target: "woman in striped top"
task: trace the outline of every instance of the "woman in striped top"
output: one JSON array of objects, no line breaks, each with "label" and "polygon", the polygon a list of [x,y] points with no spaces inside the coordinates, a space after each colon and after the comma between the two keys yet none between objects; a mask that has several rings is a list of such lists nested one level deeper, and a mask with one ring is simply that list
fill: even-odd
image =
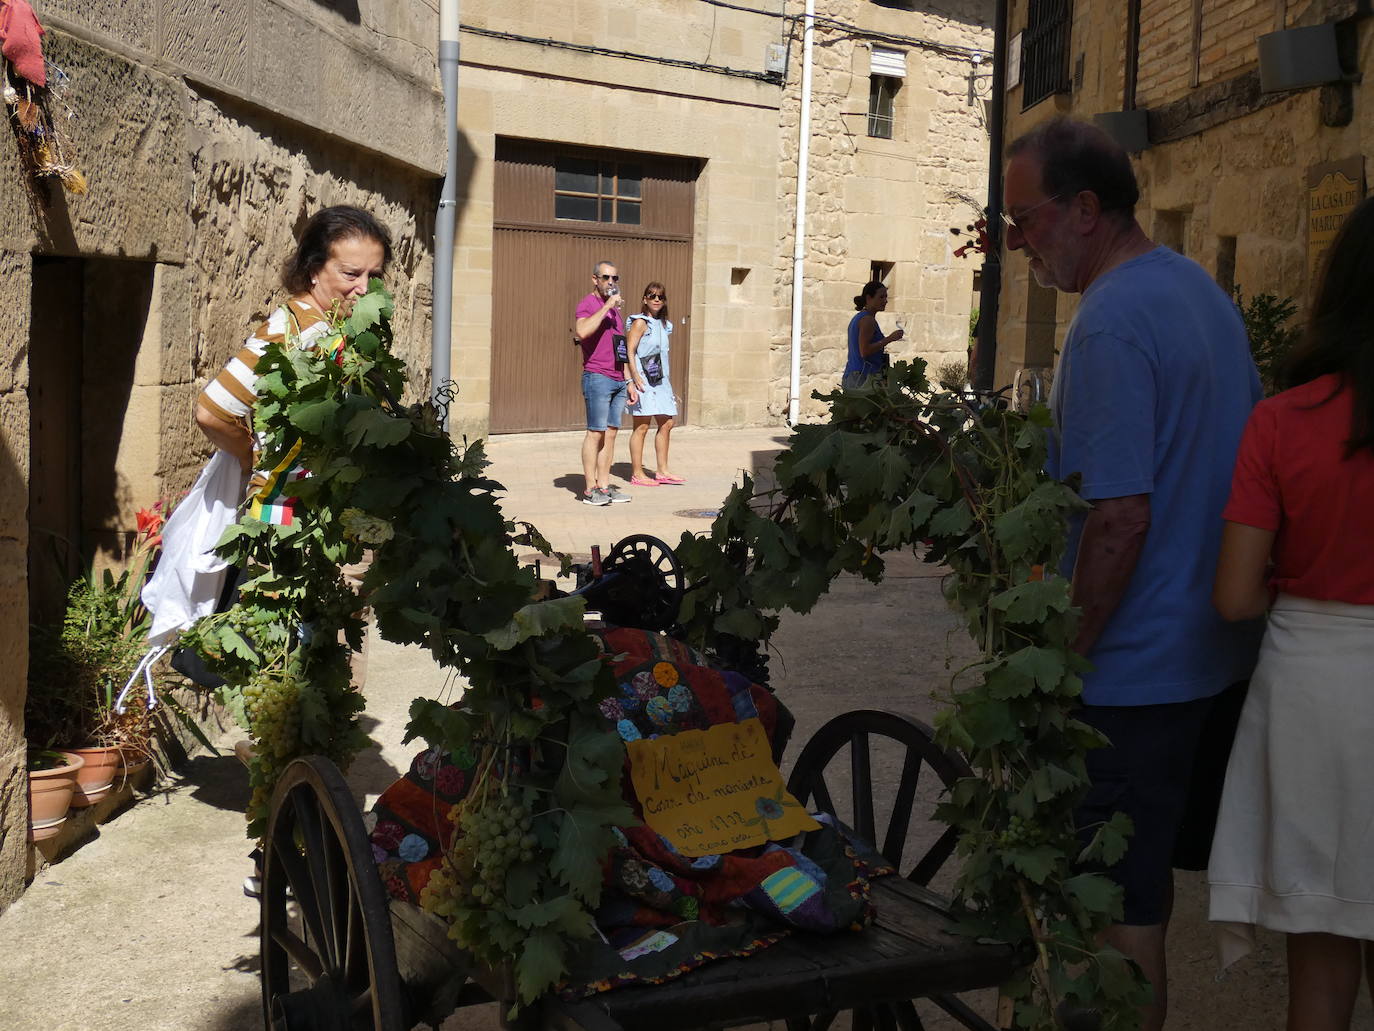
[{"label": "woman in striped top", "polygon": [[305,474],[299,468],[253,469],[260,447],[252,429],[257,380],[256,365],[268,344],[294,338],[306,349],[324,347],[335,334],[330,328],[330,317],[348,313],[355,299],[366,292],[371,277],[381,277],[392,254],[389,233],[370,213],[354,207],[339,206],[322,209],[307,221],[295,250],[283,268],[282,284],[290,298],[273,312],[199,396],[196,412],[197,424],[215,446],[237,457],[245,473],[252,473],[249,495],[252,515],[267,522],[291,524],[293,499],[286,495],[289,483]]}]

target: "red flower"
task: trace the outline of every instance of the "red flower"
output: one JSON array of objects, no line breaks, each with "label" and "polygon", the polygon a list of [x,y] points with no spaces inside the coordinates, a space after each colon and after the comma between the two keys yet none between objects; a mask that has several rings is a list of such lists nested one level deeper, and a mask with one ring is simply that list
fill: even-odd
[{"label": "red flower", "polygon": [[140,509],[136,514],[138,536],[146,543],[151,546],[160,545],[160,532],[165,520],[160,511],[160,503],[152,509]]}]

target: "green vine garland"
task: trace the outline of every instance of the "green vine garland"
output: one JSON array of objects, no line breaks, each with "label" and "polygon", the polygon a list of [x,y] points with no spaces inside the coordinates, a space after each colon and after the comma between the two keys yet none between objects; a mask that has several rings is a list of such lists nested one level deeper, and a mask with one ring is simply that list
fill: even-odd
[{"label": "green vine garland", "polygon": [[688,593],[682,615],[690,643],[709,651],[730,652],[738,640],[767,640],[783,609],[807,613],[842,572],[882,580],[885,552],[914,548],[927,560],[949,566],[943,593],[982,651],[981,660],[955,673],[942,696],[949,706],[936,719],[938,741],[963,753],[979,775],[959,781],[938,809],[937,817],[959,829],[963,865],[956,885],[969,933],[1023,946],[1035,962],[1002,990],[1015,1001],[1018,1027],[1051,1030],[1061,1005],[1099,1010],[1104,1031],[1136,1027],[1145,990],[1133,965],[1115,949],[1097,944],[1101,932],[1122,913],[1119,887],[1079,863],[1112,864],[1124,851],[1130,820],[1119,815],[1097,830],[1085,850],[1074,832],[1073,811],[1087,784],[1084,755],[1104,742],[1096,731],[1073,718],[1087,662],[1070,649],[1078,620],[1065,579],[1042,574],[1059,566],[1069,514],[1086,506],[1070,488],[1043,473],[1049,415],[1042,407],[1026,417],[992,407],[977,411],[958,393],[932,393],[920,361],[896,363],[886,376],[829,396],[830,421],[798,427],[774,467],[775,488],[756,494],[750,481],[732,491],[708,537],[684,535],[676,550],[689,582],[702,586]]},{"label": "green vine garland", "polygon": [[368,740],[357,725],[364,698],[349,682],[349,651],[361,645],[360,599],[343,582],[338,567],[373,553],[362,587],[385,640],[428,647],[436,661],[467,680],[458,709],[430,698],[414,700],[406,742],[420,736],[445,751],[481,757],[481,775],[457,817],[468,834],[460,838],[424,901],[451,922],[454,939],[489,964],[513,959],[521,999],[530,1002],[562,976],[568,942],[593,934],[591,915],[601,892],[600,856],[610,847],[612,827],[633,822],[618,788],[623,749],[599,731],[595,704],[614,689],[613,676],[584,624],[580,598],[534,603],[535,574],[517,563],[512,546],[517,540],[549,555],[551,549],[532,527],[507,522],[493,494],[501,486],[485,476],[486,458],[480,442],[456,449],[428,404],[401,406],[405,368],[390,352],[391,298],[376,280],[347,319],[334,318],[332,335],[316,350],[301,350],[296,339],[268,347],[260,362],[255,424],[266,444],[259,464],[274,467],[292,453],[312,474],[294,486],[300,502],[294,526],[272,526],[245,516],[222,540],[220,553],[249,572],[234,608],[199,622],[185,637],[229,682],[220,695],[254,740],[248,833],[262,835],[273,786],[291,758],[324,754],[344,768]]},{"label": "green vine garland", "polygon": [[[532,603],[535,574],[515,561],[513,543],[552,552],[533,527],[504,519],[480,441],[457,449],[427,403],[402,407],[405,367],[390,351],[390,297],[376,280],[348,318],[332,318],[332,339],[318,350],[301,350],[294,339],[269,347],[261,360],[256,426],[266,443],[263,462],[274,466],[293,452],[312,475],[297,484],[301,517],[289,528],[245,518],[227,533],[219,551],[249,573],[232,610],[203,620],[185,636],[229,682],[220,695],[255,740],[248,833],[262,834],[272,787],[292,757],[321,753],[344,767],[368,741],[357,723],[365,701],[349,680],[349,653],[361,645],[360,600],[341,579],[339,567],[373,553],[362,588],[385,640],[427,646],[438,663],[466,678],[460,706],[416,698],[406,736],[479,761],[476,783],[453,815],[462,830],[422,902],[450,922],[453,939],[485,963],[512,962],[521,1002],[533,1001],[563,976],[568,948],[591,934],[611,828],[632,822],[619,790],[623,747],[600,727],[595,703],[615,690],[610,668],[583,624],[580,598]],[[1043,476],[1044,422],[993,410],[974,414],[956,394],[930,394],[921,365],[896,364],[887,378],[831,397],[831,422],[799,428],[776,467],[778,486],[759,499],[747,484],[730,495],[708,537],[684,536],[677,550],[691,583],[681,618],[693,644],[712,653],[738,655],[740,643],[767,640],[783,608],[807,612],[843,571],[881,580],[885,552],[929,542],[924,557],[951,567],[945,593],[983,649],[982,661],[954,676],[938,732],[982,773],[957,784],[939,815],[960,829],[964,865],[958,887],[970,932],[1031,946],[1037,962],[1009,986],[1023,1028],[1050,1028],[1059,1002],[1100,1008],[1106,1029],[1133,1027],[1141,988],[1131,965],[1094,939],[1119,911],[1118,891],[1102,876],[1075,870],[1079,849],[1069,814],[1085,782],[1083,756],[1100,738],[1072,717],[1084,661],[1068,650],[1076,619],[1064,580],[1036,577],[1058,559],[1067,514],[1082,504],[1070,489]],[[1116,819],[1100,829],[1082,858],[1110,862],[1123,850],[1127,824]]]}]

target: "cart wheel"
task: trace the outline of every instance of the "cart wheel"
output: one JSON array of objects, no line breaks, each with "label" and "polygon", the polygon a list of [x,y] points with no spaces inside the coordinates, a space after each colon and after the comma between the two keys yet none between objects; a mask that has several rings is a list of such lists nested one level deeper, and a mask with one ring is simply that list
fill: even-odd
[{"label": "cart wheel", "polygon": [[[878,846],[880,853],[911,881],[925,887],[955,851],[958,834],[948,826],[937,834],[917,835],[924,853],[909,869],[904,861],[922,768],[929,766],[945,789],[973,772],[962,757],[937,745],[927,724],[900,714],[876,710],[856,710],[833,718],[815,733],[800,753],[788,782],[789,791],[804,803],[813,799],[816,808],[831,814],[854,830],[859,837]],[[853,1010],[853,1031],[906,1031],[923,1027],[913,1002],[904,1001]],[[954,995],[933,995],[928,1000],[973,1031],[997,1031],[994,1027]],[[789,1031],[823,1031],[833,1022],[836,1012],[787,1020]],[[873,773],[875,744],[886,741],[877,761],[891,765],[893,776],[883,775],[880,795],[875,795]],[[837,805],[830,786],[848,780],[848,804]],[[885,809],[887,815],[880,842],[877,816]]]},{"label": "cart wheel", "polygon": [[682,568],[671,548],[661,539],[645,534],[633,534],[617,542],[603,562],[603,572],[610,572],[623,563],[638,563],[646,565],[659,575],[660,582],[651,596],[636,599],[641,620],[633,625],[666,629],[676,621],[685,589]]},{"label": "cart wheel", "polygon": [[377,874],[359,811],[338,769],[326,758],[312,756],[291,762],[274,791],[264,847],[260,931],[265,1025],[273,1031],[406,1031],[402,988],[397,966],[387,898]]}]

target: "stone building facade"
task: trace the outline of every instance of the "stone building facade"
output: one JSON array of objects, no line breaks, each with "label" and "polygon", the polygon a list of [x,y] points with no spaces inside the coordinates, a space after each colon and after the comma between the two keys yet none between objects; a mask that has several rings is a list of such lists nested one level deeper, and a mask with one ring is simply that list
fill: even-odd
[{"label": "stone building facade", "polygon": [[[1351,76],[1368,66],[1374,32],[1367,5],[1356,0],[1229,0],[1201,5],[1185,0],[1140,0],[1138,57],[1131,54],[1131,27],[1120,3],[1081,0],[1058,5],[1067,15],[1056,90],[1027,106],[1030,52],[1021,52],[1021,81],[1006,91],[1006,140],[1059,112],[1083,119],[1129,107],[1145,111],[1149,145],[1132,157],[1143,192],[1136,215],[1148,234],[1203,264],[1226,290],[1240,289],[1247,298],[1264,292],[1295,301],[1300,315],[1310,298],[1323,223],[1311,220],[1308,207],[1325,203],[1309,190],[1332,161],[1360,169],[1374,146],[1374,123],[1366,109],[1374,100],[1374,85],[1360,79],[1272,92],[1261,91],[1258,38],[1269,32],[1332,25],[1341,72]],[[1077,299],[1039,288],[1020,255],[1008,254],[1000,301],[997,383],[1008,382],[1019,365],[1051,365]],[[1032,2],[1009,0],[1011,39],[1029,40]],[[1363,172],[1357,172],[1355,192],[1364,196]]]},{"label": "stone building facade", "polygon": [[[855,311],[853,301],[876,265],[883,266],[891,300],[880,327],[887,333],[902,319],[907,339],[889,349],[894,358],[921,357],[935,366],[966,360],[971,308],[976,306],[976,258],[953,256],[961,240],[950,232],[976,220],[986,197],[988,155],[984,102],[989,90],[992,45],[990,4],[967,0],[887,6],[860,0],[819,0],[814,58],[801,394],[803,419],[821,417],[826,407],[809,395],[833,390],[847,357],[846,328]],[[800,90],[790,78],[781,111],[778,229],[774,284],[780,318],[773,340],[769,413],[786,414]],[[890,139],[868,133],[874,50],[902,53],[906,70],[895,95]],[[791,68],[801,68],[800,43],[793,43]],[[837,27],[857,23],[861,31]]]},{"label": "stone building facade", "polygon": [[[591,259],[617,260],[630,310],[638,310],[640,287],[666,270],[674,329],[674,385],[685,400],[686,421],[716,426],[780,423],[788,411],[793,250],[802,58],[801,0],[753,0],[746,4],[653,0],[629,7],[604,0],[582,0],[556,21],[526,5],[465,0],[462,13],[459,121],[464,162],[455,276],[454,374],[461,388],[453,412],[459,433],[579,426],[578,362],[568,330],[574,305],[590,288]],[[839,382],[853,298],[878,265],[891,280],[888,331],[894,315],[906,317],[907,340],[895,355],[964,359],[975,264],[951,256],[959,241],[948,230],[971,222],[985,199],[987,146],[983,115],[991,53],[991,0],[819,0],[814,40],[802,357],[803,417],[820,414],[809,393]],[[606,175],[644,164],[644,225],[591,224],[558,218],[556,193],[589,160]],[[888,61],[891,121],[881,136],[868,132],[876,47]],[[649,225],[651,165],[671,160],[661,175],[679,183],[671,223]],[[549,203],[517,207],[509,198],[522,182],[550,193]],[[545,401],[530,402],[529,390],[548,390]],[[679,369],[678,340],[691,351]]]},{"label": "stone building facade", "polygon": [[433,221],[444,157],[442,98],[437,89],[435,0],[227,0],[210,6],[190,0],[35,0],[47,59],[67,77],[54,100],[74,116],[65,125],[90,191],[78,196],[28,179],[11,132],[0,143],[0,294],[8,327],[0,336],[0,653],[7,658],[0,672],[0,908],[22,891],[27,850],[23,710],[30,601],[53,590],[53,553],[66,576],[89,561],[117,561],[132,539],[136,511],[187,489],[210,450],[192,421],[195,396],[280,296],[278,276],[301,222],[319,206],[349,202],[372,210],[394,235],[395,258],[388,280],[397,297],[397,337],[422,389],[429,359]]}]

